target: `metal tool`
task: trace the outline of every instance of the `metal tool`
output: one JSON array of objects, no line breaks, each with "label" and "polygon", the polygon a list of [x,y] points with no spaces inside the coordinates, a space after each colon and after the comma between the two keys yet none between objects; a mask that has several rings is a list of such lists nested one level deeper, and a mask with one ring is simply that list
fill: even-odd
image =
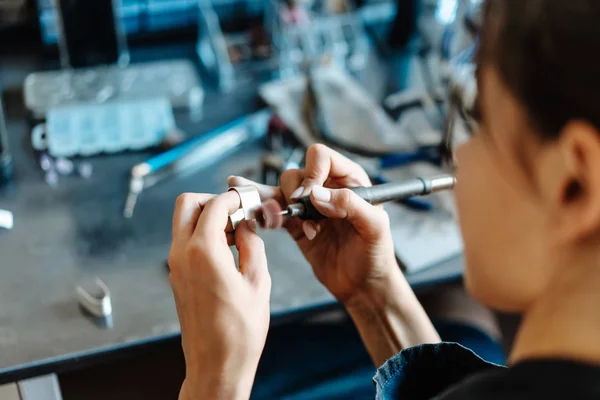
[{"label": "metal tool", "polygon": [[213,163],[232,152],[241,145],[254,139],[265,133],[268,120],[271,114],[269,110],[262,110],[258,112],[234,121],[220,128],[189,140],[167,151],[134,166],[131,171],[128,195],[126,200],[123,214],[125,218],[131,218],[139,195],[142,191],[172,176],[189,174]]},{"label": "metal tool", "polygon": [[[430,211],[434,208],[433,204],[425,200],[418,199],[414,197],[409,198],[405,198],[398,200],[399,203],[411,210],[416,211],[421,211],[425,212]],[[369,176],[373,185],[378,185],[387,184],[391,182],[380,175],[376,176]]]},{"label": "metal tool", "polygon": [[[379,204],[433,193],[454,188],[456,182],[456,178],[448,175],[429,178],[417,178],[407,181],[390,183],[368,187],[359,187],[350,189],[363,199],[371,204]],[[310,196],[299,199],[296,203],[288,205],[286,210],[281,211],[280,215],[299,218],[303,220],[318,220],[326,218],[315,207],[311,202]]]},{"label": "metal tool", "polygon": [[106,284],[97,277],[95,281],[97,287],[95,292],[91,293],[85,290],[83,287],[79,286],[76,289],[77,296],[79,304],[88,312],[96,317],[103,318],[109,317],[112,313],[112,306],[110,292]]}]

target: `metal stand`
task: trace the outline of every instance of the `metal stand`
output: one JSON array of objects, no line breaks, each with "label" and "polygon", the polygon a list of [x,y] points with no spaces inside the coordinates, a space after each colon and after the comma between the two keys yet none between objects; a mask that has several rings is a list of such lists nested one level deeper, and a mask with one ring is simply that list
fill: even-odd
[{"label": "metal stand", "polygon": [[62,400],[62,396],[57,376],[52,374],[22,381],[17,383],[22,400]]},{"label": "metal stand", "polygon": [[47,375],[0,386],[0,399],[5,400],[62,400],[62,395],[60,389],[58,380],[55,374]]},{"label": "metal stand", "polygon": [[[354,10],[341,13],[333,13],[320,10],[310,14],[309,22],[301,24],[292,24],[282,20],[282,0],[269,0],[266,4],[263,17],[264,32],[270,40],[270,56],[262,60],[251,60],[252,66],[247,66],[231,59],[230,49],[234,43],[251,50],[249,35],[229,34],[223,31],[214,3],[209,0],[201,0],[199,4],[199,34],[196,50],[202,64],[221,91],[231,91],[239,82],[239,72],[248,69],[256,73],[267,72],[281,78],[290,78],[300,74],[307,63],[317,62],[326,58],[331,60],[340,68],[353,72],[361,71],[366,65],[369,48],[362,15]],[[253,8],[254,0],[243,0],[248,8]]]},{"label": "metal stand", "polygon": [[336,14],[322,14],[313,15],[309,23],[298,25],[292,25],[284,23],[281,18],[282,0],[271,0],[265,16],[266,24],[270,31],[273,43],[274,53],[279,65],[280,75],[284,78],[298,75],[302,72],[303,66],[307,62],[314,62],[326,57],[331,58],[338,67],[353,72],[361,71],[366,65],[369,48],[368,40],[365,33],[363,20],[359,13],[352,11]]},{"label": "metal stand", "polygon": [[196,50],[201,61],[208,73],[216,82],[219,90],[226,92],[231,91],[235,85],[235,73],[233,64],[230,59],[228,52],[227,45],[218,17],[210,2],[206,1],[200,1],[199,4],[198,40]]}]

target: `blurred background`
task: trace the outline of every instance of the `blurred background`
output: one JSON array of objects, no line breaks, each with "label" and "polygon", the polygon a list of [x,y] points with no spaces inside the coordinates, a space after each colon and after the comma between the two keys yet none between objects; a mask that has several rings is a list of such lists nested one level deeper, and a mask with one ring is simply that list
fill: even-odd
[{"label": "blurred background", "polygon": [[[184,191],[220,193],[227,190],[226,178],[233,174],[276,186],[283,171],[303,167],[305,150],[314,143],[325,143],[363,165],[374,184],[452,172],[451,151],[477,128],[470,117],[477,93],[473,62],[480,22],[479,0],[0,0],[0,386],[0,399],[176,398],[184,373],[177,317],[168,282],[167,258],[170,242],[170,224],[175,198]],[[286,398],[283,382],[278,389],[264,383],[282,374],[293,377],[294,371],[275,367],[276,354],[311,352],[293,340],[291,332],[313,332],[332,348],[338,342],[341,363],[349,366],[366,356],[352,328],[346,343],[325,332],[346,318],[332,298],[318,282],[292,240],[276,231],[262,231],[273,279],[272,327],[254,398]],[[391,219],[397,257],[411,285],[424,299],[459,281],[462,275],[462,245],[451,194],[443,193],[385,205]],[[325,385],[336,371],[315,369],[315,380]],[[315,362],[328,355],[315,352]],[[303,387],[290,378],[289,385]]]}]

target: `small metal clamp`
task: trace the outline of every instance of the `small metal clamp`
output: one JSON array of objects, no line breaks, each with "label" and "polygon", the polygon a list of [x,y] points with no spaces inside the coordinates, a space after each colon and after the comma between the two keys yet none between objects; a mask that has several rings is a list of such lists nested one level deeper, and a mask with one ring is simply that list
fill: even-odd
[{"label": "small metal clamp", "polygon": [[91,294],[80,286],[78,286],[76,290],[79,304],[88,312],[97,317],[102,318],[109,317],[112,313],[112,307],[110,293],[106,284],[98,278],[96,278],[95,282],[98,289],[97,293]]},{"label": "small metal clamp", "polygon": [[251,184],[246,186],[238,186],[230,188],[229,191],[236,191],[240,198],[240,209],[230,216],[231,226],[235,230],[238,224],[243,220],[251,220],[256,218],[256,214],[261,206],[261,199],[257,188]]}]

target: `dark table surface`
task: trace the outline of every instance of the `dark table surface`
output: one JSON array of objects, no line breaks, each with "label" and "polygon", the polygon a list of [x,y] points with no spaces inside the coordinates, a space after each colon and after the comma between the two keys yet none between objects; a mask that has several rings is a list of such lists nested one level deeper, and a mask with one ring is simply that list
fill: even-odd
[{"label": "dark table surface", "polygon": [[[260,144],[249,145],[216,165],[186,178],[169,180],[141,194],[133,219],[126,220],[121,216],[131,166],[147,158],[149,152],[129,153],[91,158],[95,173],[89,180],[74,177],[62,178],[56,188],[49,187],[44,180],[28,138],[30,130],[19,93],[25,75],[42,67],[34,56],[4,57],[0,62],[1,79],[8,92],[5,97],[10,143],[15,162],[16,176],[14,185],[0,189],[0,208],[14,212],[15,225],[13,230],[0,233],[0,381],[13,380],[42,373],[53,372],[55,366],[78,362],[88,357],[179,335],[179,326],[165,266],[170,243],[171,214],[176,197],[184,191],[221,192],[226,189],[226,177],[233,174],[248,174],[257,168],[262,149]],[[291,239],[280,232],[265,232],[264,237],[273,281],[272,300],[273,321],[300,312],[331,304],[335,301],[314,278],[309,266]],[[184,117],[179,119],[180,126],[190,135],[199,135],[258,108],[255,87],[245,87],[227,95],[209,92],[205,100],[205,118],[199,123],[191,123]],[[81,313],[75,295],[76,285],[91,283],[96,276],[100,278],[110,287],[113,309],[112,328],[102,327]],[[463,260],[456,259],[408,277],[413,286],[423,286],[459,277]]]}]

